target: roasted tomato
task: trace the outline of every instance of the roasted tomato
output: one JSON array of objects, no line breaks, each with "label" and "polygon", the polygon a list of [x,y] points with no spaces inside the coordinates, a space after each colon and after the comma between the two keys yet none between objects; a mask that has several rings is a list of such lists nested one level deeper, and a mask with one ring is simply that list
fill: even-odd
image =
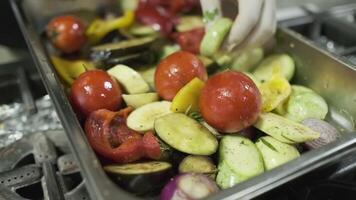
[{"label": "roasted tomato", "polygon": [[86,41],[85,30],[86,29],[84,23],[78,18],[74,16],[68,15],[60,16],[52,19],[47,26],[46,33],[49,39],[54,46],[55,47],[65,53],[72,53],[78,51],[84,45]]},{"label": "roasted tomato", "polygon": [[160,30],[162,34],[167,35],[168,35],[172,32],[174,25],[174,19],[173,15],[172,15],[164,9],[160,9],[160,7],[157,7],[153,6],[146,4],[148,5],[140,5],[136,11],[135,14],[136,18],[140,23],[153,26],[154,28]]},{"label": "roasted tomato", "polygon": [[184,51],[180,51],[170,55],[161,61],[158,65],[155,74],[155,86],[158,93],[163,99],[168,100],[172,100],[176,94],[183,86],[196,77],[204,81],[207,79],[207,73],[205,68],[203,64],[194,54]]},{"label": "roasted tomato", "polygon": [[153,159],[159,159],[161,154],[160,151],[160,146],[157,139],[152,132],[148,132],[143,136],[139,133],[128,128],[126,124],[126,120],[128,115],[133,109],[129,107],[117,112],[113,112],[105,109],[101,109],[91,113],[87,119],[85,125],[85,131],[90,144],[97,153],[106,158],[119,163],[126,163],[135,161],[145,157]]},{"label": "roasted tomato", "polygon": [[121,90],[117,82],[111,78],[107,72],[100,70],[92,70],[83,73],[74,81],[71,87],[70,98],[71,103],[74,109],[79,117],[86,117],[92,112],[99,109],[106,109],[114,111],[118,109],[122,102]]},{"label": "roasted tomato", "polygon": [[200,48],[200,44],[204,36],[205,32],[204,28],[202,27],[200,28],[196,28],[192,30],[184,32],[180,32],[174,33],[173,37],[175,41],[179,44],[182,50],[187,51],[188,51],[195,54],[199,54]]},{"label": "roasted tomato", "polygon": [[199,107],[204,120],[213,127],[225,133],[234,133],[252,125],[258,118],[261,108],[262,101],[260,92],[252,80],[247,76],[240,72],[226,71],[212,76],[206,83],[201,93],[199,101]]}]

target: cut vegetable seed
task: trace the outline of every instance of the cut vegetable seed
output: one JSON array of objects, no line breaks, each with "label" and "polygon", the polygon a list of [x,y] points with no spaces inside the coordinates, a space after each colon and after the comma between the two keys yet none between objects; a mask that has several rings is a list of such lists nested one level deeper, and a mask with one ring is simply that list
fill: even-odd
[{"label": "cut vegetable seed", "polygon": [[232,23],[231,19],[227,18],[220,18],[215,21],[214,21],[212,25],[208,30],[202,40],[200,48],[200,53],[204,56],[212,57],[219,49],[226,35],[230,29],[232,25]]}]

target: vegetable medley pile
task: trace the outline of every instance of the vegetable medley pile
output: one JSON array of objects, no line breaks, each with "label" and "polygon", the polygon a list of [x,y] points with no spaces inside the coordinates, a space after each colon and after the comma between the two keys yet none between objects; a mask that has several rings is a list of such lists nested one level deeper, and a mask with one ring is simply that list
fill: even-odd
[{"label": "vegetable medley pile", "polygon": [[[88,141],[103,163],[107,163],[104,169],[112,179],[124,188],[138,195],[155,195],[161,191],[161,199],[198,199],[234,185],[283,164],[300,156],[305,150],[318,148],[337,139],[340,132],[323,120],[328,112],[328,106],[324,99],[314,91],[303,86],[290,84],[296,67],[293,60],[288,54],[274,54],[264,57],[264,52],[261,48],[252,49],[238,56],[218,51],[232,23],[230,19],[213,17],[211,13],[200,14],[199,2],[195,0],[141,0],[136,6],[135,1],[123,1],[119,13],[108,12],[102,17],[89,22],[72,15],[58,16],[51,20],[46,28],[47,37],[55,50],[51,57],[53,65],[66,87],[70,88],[69,96],[72,106],[84,128]],[[203,21],[214,19],[209,29],[205,31]]]}]

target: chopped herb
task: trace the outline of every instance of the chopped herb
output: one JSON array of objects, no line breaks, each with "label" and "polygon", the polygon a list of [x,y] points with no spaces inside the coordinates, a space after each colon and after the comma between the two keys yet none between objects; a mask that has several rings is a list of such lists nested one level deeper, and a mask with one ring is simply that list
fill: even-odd
[{"label": "chopped herb", "polygon": [[204,121],[203,118],[199,112],[191,112],[187,114],[189,115],[188,116],[199,122],[203,122]]},{"label": "chopped herb", "polygon": [[260,138],[261,142],[265,144],[265,145],[271,149],[276,152],[278,152],[278,150],[272,145],[268,142],[262,138]]},{"label": "chopped herb", "polygon": [[208,22],[213,21],[216,17],[218,14],[218,9],[214,8],[216,9],[209,11],[205,11],[203,14],[203,19],[205,23]]}]

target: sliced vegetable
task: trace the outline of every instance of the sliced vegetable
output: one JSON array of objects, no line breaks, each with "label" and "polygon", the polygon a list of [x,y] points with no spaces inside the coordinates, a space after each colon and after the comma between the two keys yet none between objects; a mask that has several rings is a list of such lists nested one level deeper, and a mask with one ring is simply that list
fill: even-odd
[{"label": "sliced vegetable", "polygon": [[94,44],[100,41],[105,35],[114,30],[118,30],[120,28],[129,27],[134,21],[134,13],[132,10],[128,10],[124,12],[123,16],[113,19],[104,20],[100,19],[95,19],[89,26],[86,31],[86,34],[89,40],[92,44]]},{"label": "sliced vegetable", "polygon": [[305,119],[309,118],[324,119],[328,111],[328,106],[324,99],[319,95],[313,91],[307,88],[300,86],[296,88],[292,85],[292,92],[287,102],[286,101],[284,106],[285,110],[285,117],[294,121],[299,122]]},{"label": "sliced vegetable", "polygon": [[248,72],[242,72],[249,77],[255,84],[257,87],[260,87],[261,83],[254,75]]},{"label": "sliced vegetable", "polygon": [[69,85],[71,85],[76,78],[83,73],[88,70],[90,70],[95,69],[94,65],[90,62],[85,60],[74,60],[76,61],[66,60],[56,56],[51,56],[51,60],[53,64],[54,67],[58,73],[61,78]]},{"label": "sliced vegetable", "polygon": [[179,32],[183,32],[192,30],[192,29],[204,27],[204,23],[202,18],[200,17],[202,16],[184,16],[180,17],[179,21],[176,27],[177,31]]},{"label": "sliced vegetable", "polygon": [[211,179],[204,175],[200,174],[193,174],[190,173],[179,175],[175,177],[165,186],[160,195],[161,200],[190,200],[201,199],[207,197],[212,194],[218,192],[219,190],[215,182]]},{"label": "sliced vegetable", "polygon": [[123,94],[122,96],[127,106],[131,106],[136,109],[137,108],[147,104],[150,103],[154,102],[159,100],[159,97],[157,93],[143,93],[141,94],[135,94],[127,95]]},{"label": "sliced vegetable", "polygon": [[294,61],[289,55],[285,54],[277,54],[269,56],[262,61],[254,71],[253,74],[262,82],[269,80],[272,75],[274,68],[276,67],[280,68],[282,74],[287,80],[291,80],[294,74],[295,69],[295,65]]},{"label": "sliced vegetable", "polygon": [[264,164],[267,170],[270,170],[287,162],[296,158],[300,156],[299,152],[298,151],[294,146],[287,144],[281,142],[269,136],[265,136],[260,138],[259,138],[256,143],[257,148],[258,148],[262,155],[263,156]]},{"label": "sliced vegetable", "polygon": [[162,140],[175,149],[182,152],[194,155],[209,155],[213,154],[217,150],[218,144],[217,140],[213,134],[207,129],[198,122],[181,113],[171,113],[157,119],[154,126],[157,134]]},{"label": "sliced vegetable", "polygon": [[238,71],[249,72],[253,70],[259,62],[263,59],[264,53],[263,49],[261,48],[253,48],[255,49],[248,50],[240,55],[236,57],[231,65],[231,69],[234,70]]},{"label": "sliced vegetable", "polygon": [[305,126],[273,113],[264,113],[260,115],[258,121],[254,125],[255,127],[276,139],[282,142],[290,144],[304,142],[313,140],[319,138],[320,135],[321,134]]},{"label": "sliced vegetable", "polygon": [[[219,155],[219,163],[218,182],[219,186],[224,188],[231,187],[235,184],[241,182],[257,175],[264,171],[263,161],[261,156],[259,152],[254,143],[250,140],[246,138],[238,136],[225,136],[220,140]],[[231,180],[231,176],[234,177],[233,183],[228,181]],[[229,171],[223,171],[227,169]]]},{"label": "sliced vegetable", "polygon": [[125,90],[127,93],[132,94],[145,93],[150,91],[149,85],[146,82],[141,76],[140,74],[131,68],[127,66],[123,65],[116,65],[107,71],[108,73],[116,79]]},{"label": "sliced vegetable", "polygon": [[125,189],[138,195],[145,195],[158,193],[168,181],[173,174],[171,164],[166,162],[150,161],[152,162],[147,162],[130,164],[116,165],[112,165],[104,166],[104,169],[115,182]]},{"label": "sliced vegetable", "polygon": [[147,50],[155,41],[157,39],[154,37],[144,37],[142,38],[138,38],[126,40],[114,43],[109,43],[95,46],[91,48],[92,53],[91,54],[91,58],[92,56],[93,60],[100,61],[104,61],[108,59],[111,59],[140,52]]},{"label": "sliced vegetable", "polygon": [[165,45],[162,50],[162,52],[160,58],[163,59],[168,56],[176,52],[181,50],[180,46],[176,44],[172,44],[174,45]]},{"label": "sliced vegetable", "polygon": [[305,142],[305,146],[309,149],[314,149],[319,148],[328,144],[338,139],[341,135],[339,131],[334,127],[330,124],[322,120],[309,118],[302,121],[301,123],[315,131],[320,133],[320,137],[316,139],[311,141]]},{"label": "sliced vegetable", "polygon": [[178,91],[172,102],[172,105],[171,110],[174,112],[180,112],[184,113],[188,111],[198,111],[199,109],[198,102],[199,104],[199,98],[201,91],[204,86],[204,82],[198,78],[194,78],[188,83]]},{"label": "sliced vegetable", "polygon": [[209,176],[210,178],[215,179],[215,174],[216,176],[217,169],[210,157],[204,156],[198,156],[190,155],[186,157],[185,157],[179,165],[179,172],[182,173],[199,173],[204,174]]},{"label": "sliced vegetable", "polygon": [[200,47],[200,52],[202,55],[210,57],[214,55],[219,49],[226,35],[230,29],[232,25],[233,22],[228,18],[220,18],[216,20],[215,20],[204,36]]},{"label": "sliced vegetable", "polygon": [[155,29],[151,26],[147,25],[135,24],[129,28],[129,31],[132,35],[141,37],[144,36],[151,36],[156,34],[157,33]]},{"label": "sliced vegetable", "polygon": [[280,68],[276,67],[272,73],[272,77],[264,82],[259,86],[259,89],[262,95],[262,110],[265,112],[269,112],[275,109],[276,108],[288,98],[292,91],[291,87],[287,79],[284,78],[280,72]]},{"label": "sliced vegetable", "polygon": [[128,117],[127,122],[127,126],[132,129],[136,131],[142,132],[150,130],[153,130],[154,126],[154,123],[156,119],[169,113],[171,113],[170,106],[171,108],[171,102],[165,101],[159,101],[161,102],[156,102],[150,103],[140,107],[132,112]]},{"label": "sliced vegetable", "polygon": [[147,67],[149,68],[144,68],[138,71],[138,73],[140,73],[142,77],[149,85],[151,90],[154,91],[155,91],[154,77],[156,69],[156,67]]}]

